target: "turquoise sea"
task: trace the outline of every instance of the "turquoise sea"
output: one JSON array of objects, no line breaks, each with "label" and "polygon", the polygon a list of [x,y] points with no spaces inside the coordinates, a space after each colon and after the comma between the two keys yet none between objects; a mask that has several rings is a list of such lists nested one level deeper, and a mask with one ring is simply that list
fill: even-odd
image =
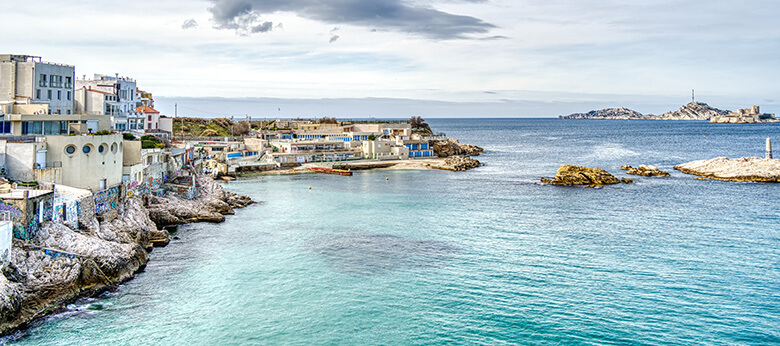
[{"label": "turquoise sea", "polygon": [[[467,172],[386,170],[357,172],[354,176],[310,175],[262,177],[231,182],[225,187],[261,202],[220,223],[181,226],[169,247],[155,249],[145,271],[116,291],[72,304],[70,311],[45,319],[14,343],[22,345],[203,345],[282,344],[395,345],[418,344],[645,344],[654,345],[733,344],[780,344],[780,185],[696,180],[672,169],[673,164],[720,156],[763,156],[765,137],[780,143],[780,124],[734,125],[676,121],[612,121],[540,119],[428,119],[434,130],[486,148],[479,158],[487,166]],[[621,164],[652,164],[673,174],[668,178],[637,178],[637,183],[593,189],[535,185],[541,176],[551,177],[561,163],[601,167],[622,178]]]}]

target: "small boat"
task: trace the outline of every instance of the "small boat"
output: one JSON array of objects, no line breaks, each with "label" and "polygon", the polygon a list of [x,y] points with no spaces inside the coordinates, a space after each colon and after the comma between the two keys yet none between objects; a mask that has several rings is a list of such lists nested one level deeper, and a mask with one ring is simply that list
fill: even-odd
[{"label": "small boat", "polygon": [[319,167],[311,167],[310,170],[321,173],[332,174],[342,175],[347,176],[351,176],[352,172],[348,170]]}]

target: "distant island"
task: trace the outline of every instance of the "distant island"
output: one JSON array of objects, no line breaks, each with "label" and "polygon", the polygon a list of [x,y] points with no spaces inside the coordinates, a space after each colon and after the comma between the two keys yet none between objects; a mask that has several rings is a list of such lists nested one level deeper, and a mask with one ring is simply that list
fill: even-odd
[{"label": "distant island", "polygon": [[565,116],[559,116],[560,119],[604,119],[613,120],[617,119],[628,120],[642,119],[661,120],[690,120],[709,121],[715,123],[751,123],[774,122],[780,121],[771,113],[761,113],[758,106],[753,106],[752,108],[742,109],[736,112],[714,108],[703,102],[691,102],[674,111],[667,112],[660,115],[646,114],[642,114],[636,111],[625,108],[608,108],[600,110],[595,110],[585,113],[576,113]]}]

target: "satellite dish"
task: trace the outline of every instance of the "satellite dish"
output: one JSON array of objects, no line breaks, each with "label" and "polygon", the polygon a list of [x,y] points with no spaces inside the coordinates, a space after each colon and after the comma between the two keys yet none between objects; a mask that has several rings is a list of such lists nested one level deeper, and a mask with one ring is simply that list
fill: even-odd
[{"label": "satellite dish", "polygon": [[42,115],[45,114],[45,110],[41,109],[37,111],[37,115],[38,114]]}]

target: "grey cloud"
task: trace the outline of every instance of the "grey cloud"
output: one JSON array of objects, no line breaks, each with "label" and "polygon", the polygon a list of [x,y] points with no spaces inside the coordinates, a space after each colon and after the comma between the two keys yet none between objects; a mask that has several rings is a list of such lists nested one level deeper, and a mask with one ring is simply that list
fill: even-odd
[{"label": "grey cloud", "polygon": [[252,11],[252,4],[246,1],[236,0],[219,0],[220,5],[211,6],[209,10],[212,14],[215,25],[214,28],[221,29],[235,30],[237,34],[244,36],[250,34],[255,33],[270,32],[273,28],[273,23],[267,21],[260,23],[260,19],[258,13]]},{"label": "grey cloud", "polygon": [[[346,0],[332,1],[310,0],[209,0],[214,4],[209,8],[217,28],[236,30],[239,34],[246,33],[253,25],[260,15],[278,12],[292,12],[304,18],[331,24],[345,24],[390,30],[408,33],[439,40],[473,38],[469,35],[485,34],[496,26],[475,17],[451,14],[425,6],[412,4],[404,0]],[[252,23],[247,27],[246,23],[250,18]]]},{"label": "grey cloud", "polygon": [[334,35],[330,38],[329,43],[332,43],[336,41],[341,37],[337,35]]},{"label": "grey cloud", "polygon": [[186,30],[187,29],[194,28],[198,27],[198,24],[196,20],[191,18],[184,21],[181,27]]},{"label": "grey cloud", "polygon": [[268,21],[265,22],[259,25],[254,26],[251,31],[252,33],[267,32],[268,32],[273,30],[273,23]]}]

